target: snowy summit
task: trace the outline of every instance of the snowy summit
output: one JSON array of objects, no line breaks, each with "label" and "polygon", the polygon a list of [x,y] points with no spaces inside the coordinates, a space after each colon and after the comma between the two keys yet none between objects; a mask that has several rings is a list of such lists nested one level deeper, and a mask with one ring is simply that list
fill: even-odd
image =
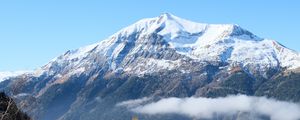
[{"label": "snowy summit", "polygon": [[[41,69],[50,74],[60,73],[60,75],[67,74],[79,74],[85,71],[92,71],[91,68],[95,69],[95,66],[104,65],[107,70],[115,72],[121,72],[136,74],[141,74],[155,72],[164,69],[170,70],[175,69],[182,65],[184,60],[189,59],[193,61],[214,62],[225,63],[232,67],[240,67],[250,72],[258,72],[263,74],[264,71],[271,68],[274,69],[282,68],[293,69],[300,67],[300,54],[285,47],[275,41],[258,37],[249,31],[233,24],[208,24],[192,22],[178,17],[168,13],[166,13],[154,18],[149,18],[141,20],[130,26],[125,28],[111,36],[107,39],[95,44],[80,48],[76,50],[69,51],[53,60]],[[250,71],[248,66],[252,66]]]}]

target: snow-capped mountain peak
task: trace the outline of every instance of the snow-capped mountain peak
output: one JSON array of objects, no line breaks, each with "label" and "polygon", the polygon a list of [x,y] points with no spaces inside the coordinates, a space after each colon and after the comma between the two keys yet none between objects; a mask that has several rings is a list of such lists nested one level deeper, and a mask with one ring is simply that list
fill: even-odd
[{"label": "snow-capped mountain peak", "polygon": [[221,40],[231,36],[243,38],[245,40],[253,40],[257,41],[262,39],[256,36],[250,32],[244,29],[237,25],[233,24],[212,24],[198,23],[187,20],[168,13],[164,13],[158,17],[152,18],[143,19],[132,25],[123,29],[112,36],[127,36],[131,35],[135,33],[139,33],[142,35],[156,33],[163,36],[168,42],[176,46],[178,43],[181,47],[183,43],[184,44],[195,44],[196,46],[201,45],[213,44]]},{"label": "snow-capped mountain peak", "polygon": [[237,25],[231,24],[212,24],[198,23],[183,19],[168,13],[164,13],[158,17],[143,19],[125,28],[114,34],[107,39],[95,44],[80,48],[76,50],[69,51],[53,60],[42,68],[52,74],[58,73],[63,74],[79,74],[83,72],[90,71],[98,66],[108,66],[108,70],[139,74],[158,71],[162,69],[174,69],[181,66],[180,60],[186,59],[190,59],[198,61],[209,61],[227,63],[232,66],[239,66],[248,70],[250,65],[253,71],[258,71],[262,73],[267,69],[274,68],[276,69],[280,67],[295,68],[300,67],[300,55],[286,48],[275,41],[261,38],[246,30]]}]

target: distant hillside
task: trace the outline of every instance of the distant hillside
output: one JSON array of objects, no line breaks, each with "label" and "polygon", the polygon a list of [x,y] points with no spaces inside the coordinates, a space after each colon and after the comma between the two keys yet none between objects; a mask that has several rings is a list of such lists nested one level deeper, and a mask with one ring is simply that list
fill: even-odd
[{"label": "distant hillside", "polygon": [[31,120],[30,118],[17,107],[15,102],[14,102],[12,98],[8,97],[5,93],[1,92],[0,95],[0,120]]}]

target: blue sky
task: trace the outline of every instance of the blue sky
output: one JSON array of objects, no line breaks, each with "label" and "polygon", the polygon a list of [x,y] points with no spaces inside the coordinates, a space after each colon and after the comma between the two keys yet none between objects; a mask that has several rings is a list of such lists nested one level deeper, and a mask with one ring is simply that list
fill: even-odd
[{"label": "blue sky", "polygon": [[183,18],[198,22],[209,23],[230,23],[237,24],[251,31],[261,37],[274,39],[286,46],[300,52],[300,41],[297,39],[300,34],[300,13],[300,2],[296,0],[289,0],[288,2],[276,0],[253,0],[249,1],[243,0],[177,0],[153,0],[149,1],[135,0],[84,0],[86,1],[78,0],[0,0],[0,71],[29,70],[34,69],[45,64],[53,58],[61,54],[70,49],[74,49],[103,40],[120,29],[129,25],[143,18],[156,17],[163,13],[168,12]]}]

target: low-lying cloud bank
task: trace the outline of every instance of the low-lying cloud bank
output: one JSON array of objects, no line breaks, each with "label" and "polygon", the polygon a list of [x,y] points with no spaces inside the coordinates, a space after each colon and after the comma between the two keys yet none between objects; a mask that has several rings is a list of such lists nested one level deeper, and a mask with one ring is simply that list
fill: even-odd
[{"label": "low-lying cloud bank", "polygon": [[142,98],[142,99],[126,101],[118,104],[118,106],[124,106],[133,111],[139,113],[154,115],[155,114],[179,114],[188,116],[194,118],[204,118],[208,119],[213,118],[213,116],[217,114],[224,115],[232,115],[236,114],[240,112],[250,113],[253,115],[260,115],[267,116],[271,118],[271,120],[300,120],[300,108],[299,104],[281,101],[279,101],[272,99],[268,99],[264,97],[257,97],[241,95],[235,95],[237,96],[232,96],[216,98],[197,98],[193,97],[189,98],[170,98],[162,99],[156,102],[149,103],[150,98]]}]

